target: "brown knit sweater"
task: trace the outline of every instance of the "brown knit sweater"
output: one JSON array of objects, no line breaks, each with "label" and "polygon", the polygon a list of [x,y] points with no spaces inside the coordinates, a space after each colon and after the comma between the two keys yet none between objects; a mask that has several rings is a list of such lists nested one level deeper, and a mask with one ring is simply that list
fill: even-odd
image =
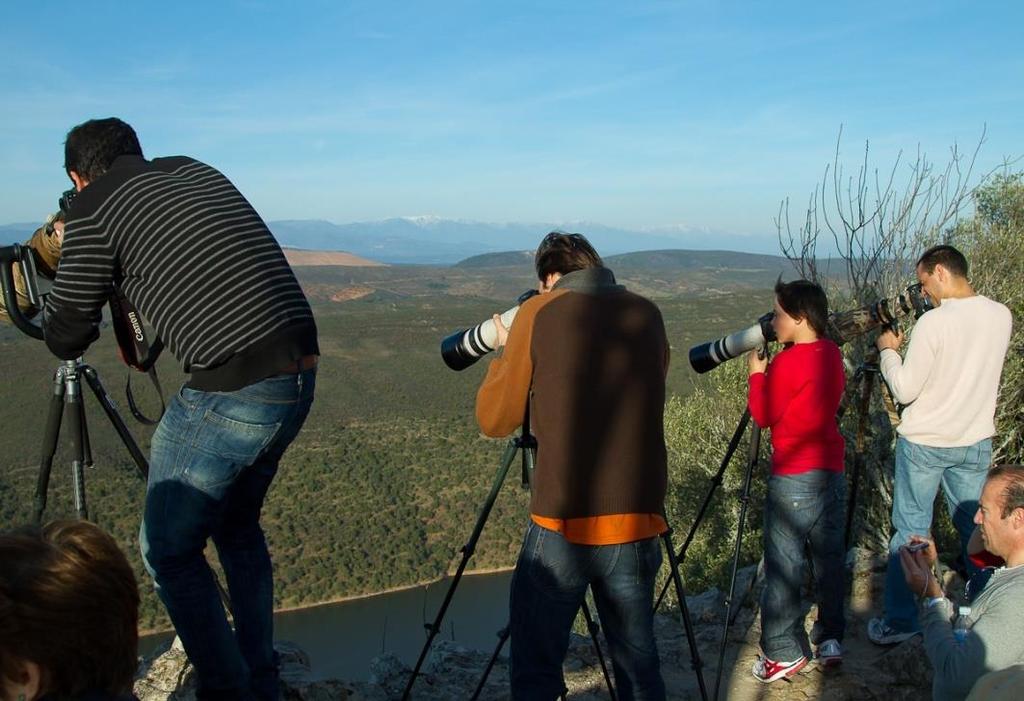
[{"label": "brown knit sweater", "polygon": [[508,435],[521,424],[529,401],[532,430],[539,443],[530,512],[543,517],[568,518],[630,513],[662,514],[666,483],[666,455],[663,432],[663,413],[669,350],[661,315],[654,303],[615,284],[614,274],[604,267],[573,272],[562,277],[550,292],[529,299],[519,310],[502,354],[491,362],[477,397],[476,414],[483,433],[496,437]]}]

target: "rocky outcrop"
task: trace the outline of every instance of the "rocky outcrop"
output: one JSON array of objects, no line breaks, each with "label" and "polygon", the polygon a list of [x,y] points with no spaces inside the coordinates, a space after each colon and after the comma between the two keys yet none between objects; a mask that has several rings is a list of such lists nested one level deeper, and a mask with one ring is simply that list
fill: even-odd
[{"label": "rocky outcrop", "polygon": [[[307,654],[294,645],[282,641],[274,645],[280,656],[281,666],[282,700],[287,701],[382,701],[389,698],[385,692],[372,684],[362,683],[347,683],[340,680],[321,680],[313,676]],[[136,695],[140,701],[194,701],[196,688],[194,672],[177,637],[169,649],[148,661],[143,662],[134,689]]]},{"label": "rocky outcrop", "polygon": [[[749,672],[759,650],[760,628],[757,605],[759,585],[756,567],[744,568],[738,575],[729,636],[722,658],[722,672],[718,672],[725,594],[715,588],[687,598],[700,663],[691,658],[689,641],[677,614],[659,614],[654,621],[669,699],[700,699],[695,667],[701,667],[708,696],[713,695],[716,683],[722,684],[719,698],[743,701],[804,699],[912,701],[929,699],[931,673],[919,637],[890,648],[877,648],[866,639],[866,622],[880,607],[886,559],[864,550],[851,549],[847,563],[851,584],[843,667],[827,672],[812,663],[791,680],[762,685]],[[282,698],[288,701],[387,701],[400,698],[412,670],[392,654],[381,655],[372,662],[368,681],[353,682],[315,677],[305,652],[283,641],[277,645],[282,661]],[[412,697],[418,701],[446,701],[470,698],[479,684],[492,652],[469,649],[447,640],[437,641],[414,687]],[[135,689],[140,701],[192,701],[195,689],[192,671],[183,650],[178,644],[143,665]],[[564,669],[570,700],[587,701],[610,698],[600,661],[590,636],[572,634]],[[498,656],[478,698],[495,701],[509,697],[507,656]],[[809,630],[816,617],[816,605],[808,602],[806,622]],[[597,635],[607,663],[607,645],[601,634]]]}]

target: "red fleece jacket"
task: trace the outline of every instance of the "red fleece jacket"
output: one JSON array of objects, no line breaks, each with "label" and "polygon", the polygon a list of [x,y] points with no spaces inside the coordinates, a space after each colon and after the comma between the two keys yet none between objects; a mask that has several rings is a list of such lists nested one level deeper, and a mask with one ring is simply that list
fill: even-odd
[{"label": "red fleece jacket", "polygon": [[844,467],[844,440],[838,430],[836,414],[845,386],[845,377],[841,354],[836,344],[829,340],[820,339],[812,343],[790,345],[773,359],[766,373],[755,373],[749,377],[748,403],[752,417],[761,428],[771,428],[773,474],[796,474],[815,469],[842,471]]}]

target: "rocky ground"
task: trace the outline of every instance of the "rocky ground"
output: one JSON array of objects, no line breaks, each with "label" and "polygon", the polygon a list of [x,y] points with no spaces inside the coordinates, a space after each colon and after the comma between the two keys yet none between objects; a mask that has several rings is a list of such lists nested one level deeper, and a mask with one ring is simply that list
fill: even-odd
[{"label": "rocky ground", "polygon": [[[827,673],[812,663],[793,679],[762,685],[749,672],[757,656],[760,628],[756,605],[757,584],[754,567],[742,570],[722,669],[720,698],[741,701],[781,699],[884,699],[888,701],[929,700],[931,672],[918,637],[895,647],[879,648],[866,639],[866,623],[880,608],[885,562],[869,553],[853,550],[848,561],[852,584],[844,659],[841,668]],[[369,682],[318,679],[312,673],[305,653],[286,643],[280,643],[284,699],[312,701],[346,700],[383,701],[401,698],[410,670],[390,654],[374,659]],[[434,701],[471,698],[491,653],[466,649],[448,641],[437,641],[422,676],[417,681],[411,698]],[[669,699],[701,699],[686,636],[679,619],[659,614],[655,623]],[[141,701],[191,701],[194,697],[194,684],[183,650],[174,648],[143,665],[135,691]],[[714,589],[688,599],[708,697],[714,697],[724,609],[722,593]],[[610,697],[590,638],[574,634],[564,668],[569,700],[593,701]],[[479,698],[495,701],[508,698],[507,658],[499,658]],[[815,617],[814,605],[808,605],[808,628]]]}]

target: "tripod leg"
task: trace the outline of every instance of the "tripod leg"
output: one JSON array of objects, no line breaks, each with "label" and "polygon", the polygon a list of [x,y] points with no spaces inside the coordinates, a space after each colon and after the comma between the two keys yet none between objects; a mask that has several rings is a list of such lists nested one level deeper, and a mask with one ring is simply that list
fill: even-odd
[{"label": "tripod leg", "polygon": [[413,686],[434,638],[440,630],[441,623],[469,560],[473,554],[478,540],[518,449],[517,439],[511,439],[506,448],[487,499],[479,514],[474,528],[469,540],[462,548],[463,555],[441,606],[433,623],[425,625],[428,635],[415,666],[410,676],[402,696],[403,701],[409,698]]},{"label": "tripod leg", "polygon": [[861,373],[861,392],[858,404],[858,419],[854,458],[852,469],[850,488],[847,504],[847,510],[844,537],[844,550],[849,549],[853,531],[853,521],[860,478],[863,468],[865,444],[867,434],[872,386],[872,371],[868,369]]},{"label": "tripod leg", "polygon": [[[685,560],[687,551],[700,525],[717,489],[721,485],[725,471],[730,463],[750,419],[749,408],[743,414],[731,438],[724,456],[715,475],[711,478],[711,485],[683,543],[675,557],[681,565]],[[666,580],[664,585],[656,600],[654,610],[658,611],[672,580]]]},{"label": "tripod leg", "polygon": [[472,696],[470,701],[476,701],[479,697],[498,657],[509,637],[510,633],[510,626],[507,625],[498,632],[499,642],[495,648]]},{"label": "tripod leg", "polygon": [[83,400],[79,405],[79,411],[80,421],[82,428],[82,442],[83,464],[85,468],[92,468],[94,464],[91,451],[90,435],[88,429],[87,414],[85,408],[84,397]]},{"label": "tripod leg", "polygon": [[84,468],[85,462],[85,447],[87,438],[86,430],[83,421],[84,411],[82,405],[80,378],[76,375],[66,378],[66,404],[70,426],[70,441],[72,456],[72,478],[75,508],[79,519],[88,520],[88,510],[86,501]]},{"label": "tripod leg", "polygon": [[64,408],[65,382],[63,367],[58,369],[54,376],[53,386],[42,443],[42,452],[35,493],[35,523],[41,524],[47,501],[47,495],[53,459],[56,452]]},{"label": "tripod leg", "polygon": [[732,622],[731,610],[734,593],[746,514],[749,503],[753,469],[757,463],[760,446],[761,428],[754,423],[751,432],[747,466],[742,495],[740,500],[741,506],[737,527],[730,583],[725,602],[725,614],[718,658],[718,666],[716,672],[715,699],[720,698],[722,671],[723,673],[725,650],[727,645],[729,628]]},{"label": "tripod leg", "polygon": [[597,637],[600,630],[599,624],[593,619],[589,606],[584,598],[581,608],[587,627],[589,633],[610,695],[611,701],[616,701],[617,698],[603,653]]},{"label": "tripod leg", "polygon": [[132,435],[117,411],[113,403],[102,384],[95,369],[90,366],[83,366],[82,373],[93,392],[101,407],[107,416],[135,464],[140,476],[144,482],[148,481],[149,466],[146,458],[139,448]]},{"label": "tripod leg", "polygon": [[679,567],[680,562],[676,557],[671,538],[672,531],[670,527],[662,536],[666,551],[669,568],[669,580],[674,584],[679,605],[681,618],[687,638],[691,660],[691,667],[696,675],[701,696],[704,701],[708,698],[703,672],[703,666],[686,600],[685,592]]}]

